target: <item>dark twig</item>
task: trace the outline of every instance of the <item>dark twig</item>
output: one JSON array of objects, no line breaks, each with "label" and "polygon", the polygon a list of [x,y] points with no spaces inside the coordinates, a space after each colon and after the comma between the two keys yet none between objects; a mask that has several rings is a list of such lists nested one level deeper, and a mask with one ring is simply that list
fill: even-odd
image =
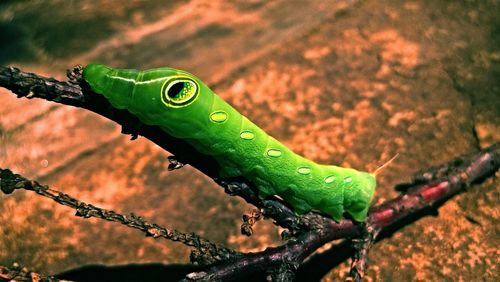
[{"label": "dark twig", "polygon": [[255,190],[243,180],[227,182],[228,181],[221,181],[217,180],[217,183],[222,186],[227,194],[234,196],[238,196],[244,199],[249,203],[262,209],[262,214],[266,217],[274,219],[276,224],[290,230],[295,233],[302,229],[307,229],[312,228],[307,220],[301,220],[304,218],[296,215],[291,208],[281,201],[280,201],[275,198],[261,200]]},{"label": "dark twig", "polygon": [[207,265],[237,257],[239,254],[232,250],[211,242],[193,233],[184,233],[173,229],[169,229],[162,227],[157,224],[148,222],[140,217],[133,214],[127,216],[82,202],[66,194],[49,188],[35,181],[31,181],[17,174],[12,173],[10,170],[0,168],[0,190],[6,194],[10,194],[17,189],[23,189],[33,191],[40,195],[51,199],[58,203],[72,208],[76,210],[76,215],[85,218],[93,217],[119,223],[139,230],[143,232],[148,236],[155,238],[164,238],[173,241],[180,242],[188,246],[195,248],[191,256],[191,261],[203,265]]},{"label": "dark twig", "polygon": [[181,163],[174,157],[176,156],[169,156],[168,158],[169,164],[167,169],[170,171],[182,168],[185,165]]},{"label": "dark twig", "polygon": [[54,277],[50,276],[44,276],[38,273],[30,271],[26,268],[19,265],[16,262],[12,267],[8,268],[6,267],[0,266],[0,282],[59,282],[57,281],[64,282],[69,280],[60,280]]},{"label": "dark twig", "polygon": [[[371,209],[366,224],[366,228],[361,224],[356,224],[350,220],[343,220],[338,223],[326,217],[320,217],[314,214],[308,214],[304,216],[304,222],[308,219],[314,222],[315,229],[305,232],[290,240],[284,245],[274,248],[269,248],[262,252],[246,254],[238,260],[215,266],[201,274],[191,275],[197,279],[187,277],[185,281],[199,281],[230,280],[253,272],[272,271],[280,268],[285,263],[291,262],[300,264],[304,259],[321,246],[330,241],[343,238],[359,238],[367,230],[374,234],[381,232],[386,228],[400,221],[410,215],[430,209],[435,209],[443,202],[458,193],[463,191],[472,184],[492,175],[500,168],[500,146],[496,144],[470,157],[463,158],[459,166],[449,169],[450,173],[438,181],[416,187],[409,193],[386,202]],[[365,248],[362,253],[367,252],[369,248]]]},{"label": "dark twig", "polygon": [[[87,109],[116,122],[122,126],[122,134],[132,134],[133,138],[138,135],[142,135],[166,150],[175,155],[175,161],[180,164],[190,164],[208,176],[216,179],[220,168],[217,162],[211,157],[200,153],[193,147],[182,140],[172,137],[156,126],[142,125],[137,118],[125,110],[114,109],[103,96],[93,93],[81,78],[81,67],[77,67],[69,72],[71,83],[44,77],[31,73],[24,72],[16,68],[0,66],[0,86],[9,89],[19,97],[38,98]],[[231,195],[240,196],[248,202],[262,209],[264,215],[275,220],[276,224],[294,230],[299,229],[298,224],[300,220],[287,205],[276,199],[261,201],[249,182],[242,179],[228,181],[216,180]],[[82,85],[75,85],[79,81]]]},{"label": "dark twig", "polygon": [[241,232],[243,235],[250,236],[253,234],[253,225],[262,218],[262,214],[258,209],[254,209],[250,214],[244,214],[243,217],[243,222],[241,226]]},{"label": "dark twig", "polygon": [[352,239],[355,252],[352,260],[351,269],[349,273],[349,279],[345,281],[352,281],[359,282],[363,279],[365,271],[367,267],[367,260],[368,252],[375,242],[378,232],[367,228],[365,228],[363,235],[359,238]]},{"label": "dark twig", "polygon": [[[277,224],[290,230],[292,237],[282,246],[267,249],[263,252],[243,254],[238,257],[213,266],[205,271],[192,273],[186,277],[186,281],[200,281],[229,280],[259,272],[267,272],[276,281],[289,281],[294,278],[296,268],[319,247],[332,240],[344,238],[361,238],[367,231],[374,236],[370,241],[375,240],[378,233],[412,214],[430,209],[436,209],[438,205],[478,181],[495,174],[499,167],[499,146],[495,145],[473,156],[451,164],[442,169],[433,171],[406,186],[409,192],[370,210],[368,220],[363,224],[357,224],[348,219],[337,222],[327,217],[314,213],[298,216],[284,203],[275,198],[262,200],[245,179],[217,180],[228,194],[239,196],[262,210],[264,216],[272,218]],[[216,180],[220,168],[211,157],[199,153],[188,144],[165,133],[157,127],[141,125],[139,121],[126,111],[113,109],[101,95],[96,95],[83,83],[79,86],[22,72],[16,69],[0,67],[0,86],[10,89],[20,96],[37,97],[83,108],[88,109],[117,122],[123,126],[123,132],[142,135],[174,154],[177,161],[184,164],[190,164]],[[360,279],[364,270],[364,257],[372,242],[364,242],[359,250],[358,263],[353,263]],[[77,74],[72,79],[80,82]]]}]

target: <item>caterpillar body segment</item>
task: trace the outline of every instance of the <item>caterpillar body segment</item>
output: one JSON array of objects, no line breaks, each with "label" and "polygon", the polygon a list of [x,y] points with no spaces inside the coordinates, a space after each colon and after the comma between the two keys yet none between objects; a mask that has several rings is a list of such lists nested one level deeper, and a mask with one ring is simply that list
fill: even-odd
[{"label": "caterpillar body segment", "polygon": [[298,155],[269,135],[210,90],[200,79],[186,72],[170,68],[161,68],[143,71],[114,69],[98,64],[90,64],[83,69],[83,76],[94,92],[104,95],[115,108],[127,110],[145,124],[157,126],[172,136],[185,140],[202,153],[213,156],[222,168],[220,178],[245,177],[259,189],[259,196],[263,198],[272,195],[278,195],[291,205],[297,213],[312,211],[319,211],[327,214],[337,221],[343,218],[344,213],[348,213],[354,220],[360,222],[365,220],[376,185],[375,175],[348,168],[317,164]]}]

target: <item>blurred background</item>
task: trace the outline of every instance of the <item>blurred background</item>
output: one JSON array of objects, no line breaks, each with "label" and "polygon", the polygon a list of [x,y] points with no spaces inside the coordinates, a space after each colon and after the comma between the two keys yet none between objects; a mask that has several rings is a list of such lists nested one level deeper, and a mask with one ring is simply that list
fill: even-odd
[{"label": "blurred background", "polygon": [[[398,195],[393,186],[406,180],[416,172],[478,150],[500,141],[500,2],[495,0],[475,1],[265,1],[261,0],[121,1],[5,1],[0,1],[0,64],[65,80],[65,70],[76,65],[97,62],[116,67],[144,69],[165,66],[186,70],[198,76],[227,101],[269,133],[297,152],[320,163],[336,164],[371,171],[399,152],[399,158],[381,174],[374,202],[379,203]],[[252,206],[228,196],[208,178],[190,167],[168,172],[167,153],[142,137],[134,141],[121,134],[118,125],[87,111],[40,100],[18,99],[3,87],[0,91],[0,165],[95,205],[123,213],[131,212],[167,227],[196,233],[244,252],[255,251],[280,244],[279,230],[268,221],[258,222],[251,238],[238,234],[242,214],[252,210]],[[0,265],[9,266],[15,261],[42,273],[53,274],[91,264],[116,265],[156,263],[187,264],[190,250],[180,244],[145,238],[141,233],[113,223],[74,217],[73,211],[28,192],[18,191],[11,195],[0,195]],[[496,177],[450,200],[439,210],[439,216],[422,218],[376,245],[371,252],[367,281],[499,281],[499,183]],[[331,281],[345,277],[350,264],[330,265],[326,246],[326,260],[311,277]]]}]

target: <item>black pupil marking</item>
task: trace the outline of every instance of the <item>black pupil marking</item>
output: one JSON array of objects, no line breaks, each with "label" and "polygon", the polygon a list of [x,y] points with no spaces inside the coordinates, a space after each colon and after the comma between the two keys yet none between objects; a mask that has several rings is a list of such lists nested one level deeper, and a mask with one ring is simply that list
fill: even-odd
[{"label": "black pupil marking", "polygon": [[177,82],[169,88],[168,91],[167,95],[171,98],[173,99],[178,98],[179,94],[181,94],[182,90],[184,89],[185,83],[186,82]]}]

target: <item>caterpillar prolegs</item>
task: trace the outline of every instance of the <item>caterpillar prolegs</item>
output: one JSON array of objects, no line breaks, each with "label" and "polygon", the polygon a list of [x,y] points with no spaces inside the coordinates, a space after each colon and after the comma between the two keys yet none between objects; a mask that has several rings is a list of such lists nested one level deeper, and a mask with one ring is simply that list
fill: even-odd
[{"label": "caterpillar prolegs", "polygon": [[98,64],[90,64],[83,69],[83,76],[94,92],[104,95],[115,108],[127,110],[145,124],[157,126],[174,137],[183,139],[202,153],[213,156],[222,168],[220,177],[225,178],[241,176],[253,183],[259,191],[259,197],[264,198],[271,195],[278,195],[293,207],[298,214],[313,210],[326,213],[338,222],[346,212],[355,220],[360,222],[365,220],[376,185],[375,174],[329,165],[321,165],[299,156],[251,122],[213,92],[198,78],[186,72],[170,68],[161,68],[143,71],[119,69],[114,69]]}]

